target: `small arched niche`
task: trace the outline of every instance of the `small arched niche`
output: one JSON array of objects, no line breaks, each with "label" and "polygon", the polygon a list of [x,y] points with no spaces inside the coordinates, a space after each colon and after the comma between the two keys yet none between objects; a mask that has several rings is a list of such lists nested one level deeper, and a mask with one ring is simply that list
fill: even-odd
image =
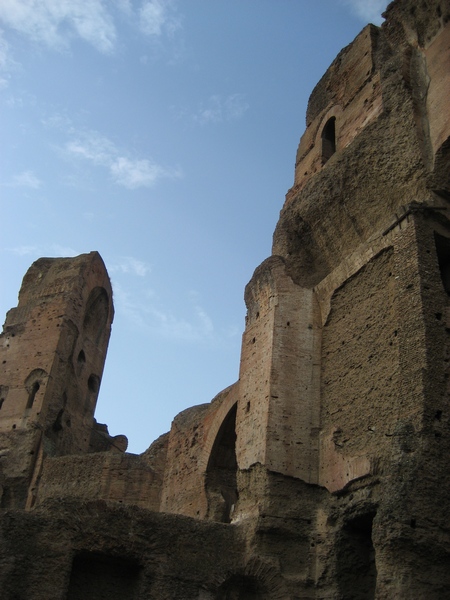
[{"label": "small arched niche", "polygon": [[236,416],[237,404],[234,404],[221,424],[212,448],[207,467],[206,476],[206,492],[208,503],[208,519],[228,523],[230,522],[233,510],[238,497],[236,475],[237,470],[236,447]]},{"label": "small arched niche", "polygon": [[34,403],[36,396],[40,389],[44,381],[47,377],[46,371],[42,369],[34,369],[28,376],[25,381],[25,388],[28,394],[26,409],[31,409]]},{"label": "small arched niche", "polygon": [[322,166],[326,163],[336,151],[336,117],[332,117],[327,120],[325,125],[322,130],[321,138],[322,146]]}]

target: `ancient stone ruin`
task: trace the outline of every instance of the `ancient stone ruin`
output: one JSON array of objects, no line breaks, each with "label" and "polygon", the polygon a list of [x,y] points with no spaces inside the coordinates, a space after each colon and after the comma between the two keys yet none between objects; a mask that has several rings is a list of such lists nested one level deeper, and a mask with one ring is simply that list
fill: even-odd
[{"label": "ancient stone ruin", "polygon": [[8,312],[1,341],[0,412],[0,597],[5,600],[83,600],[368,599],[441,600],[450,597],[450,547],[448,458],[450,454],[450,0],[397,0],[388,7],[382,28],[369,25],[337,57],[312,93],[296,160],[294,185],[288,193],[274,234],[273,255],[257,268],[245,291],[247,313],[238,381],[206,404],[189,408],[175,418],[170,432],[157,439],[143,455],[127,454],[125,436],[110,437],[106,426],[95,423],[94,413],[113,316],[111,285],[103,261],[96,252],[69,259],[40,259],[31,266],[23,281],[18,306]]}]

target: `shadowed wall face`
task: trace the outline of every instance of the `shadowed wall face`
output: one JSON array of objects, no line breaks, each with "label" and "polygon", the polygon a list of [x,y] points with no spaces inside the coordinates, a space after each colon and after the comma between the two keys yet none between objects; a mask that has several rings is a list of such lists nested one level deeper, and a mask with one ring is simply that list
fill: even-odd
[{"label": "shadowed wall face", "polygon": [[133,600],[138,597],[140,569],[138,564],[132,561],[115,557],[92,553],[83,553],[76,556],[73,561],[67,600],[124,600],[122,599]]}]

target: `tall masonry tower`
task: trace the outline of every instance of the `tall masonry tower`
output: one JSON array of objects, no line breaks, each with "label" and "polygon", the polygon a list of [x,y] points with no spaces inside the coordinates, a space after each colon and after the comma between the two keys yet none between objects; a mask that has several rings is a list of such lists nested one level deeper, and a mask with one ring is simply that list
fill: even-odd
[{"label": "tall masonry tower", "polygon": [[34,501],[33,488],[38,482],[43,461],[46,456],[85,453],[89,450],[91,431],[95,431],[94,414],[113,318],[112,295],[109,279],[100,254],[94,252],[74,259],[40,259],[31,266],[24,278],[17,308],[9,310],[1,337],[0,416],[0,450],[4,456],[12,453],[11,460],[4,461],[1,484],[3,488],[2,505],[15,507],[32,506]]}]

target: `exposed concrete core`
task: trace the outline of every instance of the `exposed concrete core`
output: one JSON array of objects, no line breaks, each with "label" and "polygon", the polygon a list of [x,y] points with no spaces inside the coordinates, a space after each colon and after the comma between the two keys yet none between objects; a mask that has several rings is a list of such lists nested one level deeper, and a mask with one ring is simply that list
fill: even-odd
[{"label": "exposed concrete core", "polygon": [[219,393],[210,403],[187,409],[174,418],[170,432],[161,436],[140,456],[126,453],[127,439],[122,435],[112,438],[94,416],[113,315],[111,286],[103,262],[96,252],[69,259],[39,259],[25,275],[17,307],[9,311],[0,340],[0,596],[6,600],[92,599],[225,600],[237,599],[320,600],[441,600],[450,596],[447,463],[450,450],[450,140],[449,96],[450,0],[396,0],[387,8],[383,27],[367,26],[349,47],[343,49],[312,92],[296,159],[294,185],[288,193],[273,237],[273,254],[257,268],[246,289],[247,320],[243,335],[239,381]]}]

